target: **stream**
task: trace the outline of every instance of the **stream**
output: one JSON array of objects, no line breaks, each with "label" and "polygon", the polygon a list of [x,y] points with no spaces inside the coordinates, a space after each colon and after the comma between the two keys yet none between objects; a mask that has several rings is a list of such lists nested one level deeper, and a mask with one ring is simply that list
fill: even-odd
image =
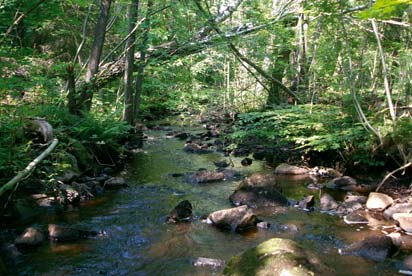
[{"label": "stream", "polygon": [[[346,225],[341,218],[316,211],[308,212],[291,207],[285,212],[260,215],[258,216],[274,225],[274,229],[261,229],[243,234],[224,232],[204,223],[197,219],[193,223],[169,224],[164,223],[166,216],[180,201],[187,199],[192,203],[194,212],[197,217],[219,210],[232,207],[228,198],[240,180],[228,181],[203,184],[189,184],[181,177],[172,177],[173,173],[185,173],[195,171],[202,167],[213,171],[216,167],[212,162],[223,159],[222,153],[192,154],[183,151],[184,142],[174,138],[165,138],[166,131],[150,130],[142,152],[137,153],[121,175],[127,180],[129,187],[113,192],[108,192],[91,200],[83,202],[71,211],[57,212],[53,209],[47,209],[35,220],[39,226],[55,223],[101,232],[98,236],[74,242],[62,243],[46,243],[34,250],[19,256],[16,271],[20,275],[219,275],[223,270],[204,267],[194,267],[191,262],[198,257],[214,258],[228,261],[232,256],[273,237],[290,238],[298,242],[304,247],[314,249],[325,263],[336,270],[336,275],[398,275],[396,268],[398,261],[389,259],[380,263],[353,256],[341,256],[337,253],[340,248],[374,233],[366,226]],[[306,186],[314,181],[309,178],[278,177],[287,198],[297,200],[308,194],[314,194],[319,202],[319,191],[308,190]],[[240,165],[241,158],[233,158],[235,169],[245,176],[255,172],[274,171],[263,162],[255,161],[251,166],[245,167]],[[286,225],[296,225],[299,231],[288,231]],[[197,133],[203,130],[191,127],[189,131]],[[172,129],[182,129],[182,126],[173,126]]]}]

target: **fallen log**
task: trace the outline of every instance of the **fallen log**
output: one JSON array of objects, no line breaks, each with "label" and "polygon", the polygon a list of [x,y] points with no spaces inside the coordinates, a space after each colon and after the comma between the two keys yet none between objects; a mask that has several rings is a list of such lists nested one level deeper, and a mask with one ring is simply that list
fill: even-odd
[{"label": "fallen log", "polygon": [[28,165],[25,169],[21,171],[12,179],[0,188],[0,197],[8,191],[12,190],[16,190],[18,186],[18,183],[33,171],[36,166],[47,156],[51,153],[58,143],[58,139],[55,138],[51,143],[46,150],[45,150],[37,157],[31,162]]}]

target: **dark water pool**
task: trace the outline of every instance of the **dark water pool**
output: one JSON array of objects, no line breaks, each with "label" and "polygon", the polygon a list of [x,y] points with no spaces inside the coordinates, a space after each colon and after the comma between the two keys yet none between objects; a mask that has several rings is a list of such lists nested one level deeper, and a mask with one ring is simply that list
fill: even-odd
[{"label": "dark water pool", "polygon": [[[18,275],[219,275],[222,271],[195,267],[190,263],[194,258],[204,257],[228,260],[232,256],[273,237],[292,238],[305,246],[316,250],[327,265],[336,269],[336,275],[396,275],[396,260],[379,263],[355,257],[341,257],[338,253],[338,248],[372,234],[368,229],[345,225],[340,218],[316,212],[309,213],[293,208],[277,214],[266,214],[263,218],[275,225],[294,224],[299,228],[298,232],[260,230],[243,235],[223,232],[201,222],[194,222],[190,224],[170,225],[164,223],[165,217],[178,202],[185,199],[191,200],[197,217],[221,209],[231,207],[228,198],[238,182],[221,182],[209,184],[188,184],[181,178],[172,177],[171,173],[183,173],[201,168],[215,169],[213,162],[221,159],[223,155],[216,153],[198,155],[185,153],[182,149],[184,142],[164,137],[165,131],[150,131],[150,136],[144,147],[144,152],[137,154],[133,162],[129,164],[122,175],[131,186],[117,192],[109,193],[84,203],[79,207],[71,211],[58,213],[50,210],[41,215],[38,224],[43,225],[55,222],[103,232],[97,237],[73,243],[54,244],[48,243],[37,249],[20,257],[17,269]],[[293,199],[299,199],[310,192],[304,187],[312,181],[307,178],[296,179],[283,177],[279,179],[287,196]],[[234,158],[235,169],[246,175],[259,171],[268,171],[272,169],[257,161],[245,168],[240,165],[240,159]],[[318,192],[313,192],[319,200]]]}]

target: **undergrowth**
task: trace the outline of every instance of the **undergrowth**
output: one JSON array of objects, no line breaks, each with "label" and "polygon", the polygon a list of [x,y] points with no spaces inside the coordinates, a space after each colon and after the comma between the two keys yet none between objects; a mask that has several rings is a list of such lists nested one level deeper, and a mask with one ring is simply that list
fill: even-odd
[{"label": "undergrowth", "polygon": [[[370,167],[379,167],[385,164],[385,160],[378,158],[379,153],[372,154],[377,147],[377,139],[367,132],[364,127],[349,115],[343,112],[340,107],[329,105],[299,105],[295,106],[284,106],[261,112],[254,112],[239,114],[234,133],[230,137],[234,143],[252,146],[257,144],[271,148],[290,147],[302,153],[302,162],[313,162],[328,163],[332,165],[339,163],[346,167],[361,166]],[[318,160],[326,157],[331,160]]]}]

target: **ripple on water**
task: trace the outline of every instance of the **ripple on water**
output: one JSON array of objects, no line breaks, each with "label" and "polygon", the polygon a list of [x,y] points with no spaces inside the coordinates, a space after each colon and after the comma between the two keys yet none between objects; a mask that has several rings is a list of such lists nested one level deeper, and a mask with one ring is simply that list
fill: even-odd
[{"label": "ripple on water", "polygon": [[[309,213],[292,208],[262,213],[261,217],[272,224],[273,228],[266,230],[251,231],[242,235],[221,231],[209,225],[198,222],[170,225],[164,223],[165,216],[181,201],[187,199],[192,203],[195,215],[199,216],[218,210],[231,207],[228,198],[239,182],[227,181],[205,184],[190,184],[185,182],[183,177],[173,177],[173,173],[183,173],[196,171],[200,168],[215,170],[213,162],[222,159],[222,154],[212,153],[199,155],[186,153],[182,150],[184,142],[174,139],[161,138],[165,133],[161,131],[150,131],[153,138],[145,144],[144,153],[137,153],[133,162],[127,164],[124,176],[131,186],[122,190],[107,194],[80,205],[80,209],[71,214],[44,215],[40,220],[44,225],[59,220],[70,225],[100,231],[102,234],[94,238],[77,242],[58,245],[45,244],[37,250],[24,256],[19,264],[19,274],[24,275],[212,275],[220,273],[208,268],[194,268],[191,263],[194,258],[201,257],[220,259],[228,261],[230,257],[273,237],[292,238],[320,253],[323,260],[331,267],[336,267],[337,275],[397,275],[387,264],[378,264],[355,257],[337,255],[337,247],[347,244],[369,233],[367,229],[357,232],[352,226],[344,225],[339,218],[315,212]],[[311,193],[318,199],[319,191],[310,191],[305,188],[311,180],[307,178],[293,179],[286,177],[277,178],[288,197],[297,200]],[[260,161],[255,161],[248,168],[240,165],[241,158],[233,158],[235,169],[246,175],[259,171],[272,171]],[[281,225],[292,225],[299,230],[291,232]]]}]

